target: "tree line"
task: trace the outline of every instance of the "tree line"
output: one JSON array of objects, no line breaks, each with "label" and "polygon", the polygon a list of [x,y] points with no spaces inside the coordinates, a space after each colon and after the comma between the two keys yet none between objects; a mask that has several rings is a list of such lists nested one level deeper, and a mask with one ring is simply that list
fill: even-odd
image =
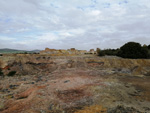
[{"label": "tree line", "polygon": [[128,58],[137,59],[142,58],[146,59],[150,58],[150,45],[146,46],[148,45],[143,45],[143,47],[140,43],[134,42],[129,42],[125,44],[124,45],[117,49],[107,49],[101,50],[98,48],[97,47],[97,52],[99,56],[106,56],[104,55],[113,56],[118,56],[124,58]]}]

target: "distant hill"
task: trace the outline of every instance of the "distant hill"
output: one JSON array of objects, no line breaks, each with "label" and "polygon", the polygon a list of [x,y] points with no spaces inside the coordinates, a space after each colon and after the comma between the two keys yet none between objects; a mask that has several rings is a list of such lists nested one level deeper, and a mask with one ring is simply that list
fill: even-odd
[{"label": "distant hill", "polygon": [[34,52],[38,53],[42,50],[33,50],[30,52]]},{"label": "distant hill", "polygon": [[38,53],[42,50],[34,50],[30,51],[24,50],[18,50],[14,49],[4,48],[5,49],[0,49],[0,53],[4,53],[2,54],[7,53],[5,54],[14,53]]}]

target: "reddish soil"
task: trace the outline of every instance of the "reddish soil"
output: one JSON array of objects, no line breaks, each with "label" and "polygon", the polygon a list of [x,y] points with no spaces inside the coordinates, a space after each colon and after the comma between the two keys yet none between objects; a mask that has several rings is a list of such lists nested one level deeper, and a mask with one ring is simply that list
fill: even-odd
[{"label": "reddish soil", "polygon": [[[148,76],[149,68],[149,63],[143,62],[145,60],[133,60],[133,61],[121,59],[103,59],[95,57],[85,57],[85,59],[82,57],[55,57],[52,58],[48,56],[34,56],[32,57],[13,57],[17,60],[15,63],[13,58],[12,61],[4,62],[4,64],[9,65],[10,62],[12,66],[9,71],[5,66],[6,65],[2,66],[7,70],[3,70],[4,74],[6,73],[6,75],[0,77],[0,113],[150,113],[150,77]],[[7,73],[16,70],[17,72],[16,76],[8,77]],[[142,69],[137,71],[132,68],[138,66]]]}]

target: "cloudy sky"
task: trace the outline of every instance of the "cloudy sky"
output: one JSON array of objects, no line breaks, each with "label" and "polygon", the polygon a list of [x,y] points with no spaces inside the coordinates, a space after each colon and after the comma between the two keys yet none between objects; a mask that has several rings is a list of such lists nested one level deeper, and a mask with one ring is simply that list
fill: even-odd
[{"label": "cloudy sky", "polygon": [[129,41],[134,41],[139,42],[142,44],[150,44],[150,4],[149,0],[0,0],[0,48],[5,48],[24,49],[28,50],[37,49],[43,49],[46,47],[58,49],[65,49],[73,47],[79,49],[85,49],[87,50],[91,48],[117,48],[121,46],[125,43]]}]

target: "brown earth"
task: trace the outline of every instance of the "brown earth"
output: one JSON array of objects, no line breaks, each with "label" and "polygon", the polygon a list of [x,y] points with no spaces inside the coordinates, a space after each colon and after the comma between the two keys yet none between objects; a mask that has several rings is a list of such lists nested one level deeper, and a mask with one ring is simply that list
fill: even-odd
[{"label": "brown earth", "polygon": [[[150,78],[149,74],[150,70],[150,60],[139,59],[135,60],[112,57],[105,58],[93,56],[60,56],[36,55],[9,55],[0,57],[0,66],[4,74],[5,75],[0,77],[0,113],[144,113],[150,113]],[[7,74],[12,71],[16,71],[16,75],[8,78]]]}]

